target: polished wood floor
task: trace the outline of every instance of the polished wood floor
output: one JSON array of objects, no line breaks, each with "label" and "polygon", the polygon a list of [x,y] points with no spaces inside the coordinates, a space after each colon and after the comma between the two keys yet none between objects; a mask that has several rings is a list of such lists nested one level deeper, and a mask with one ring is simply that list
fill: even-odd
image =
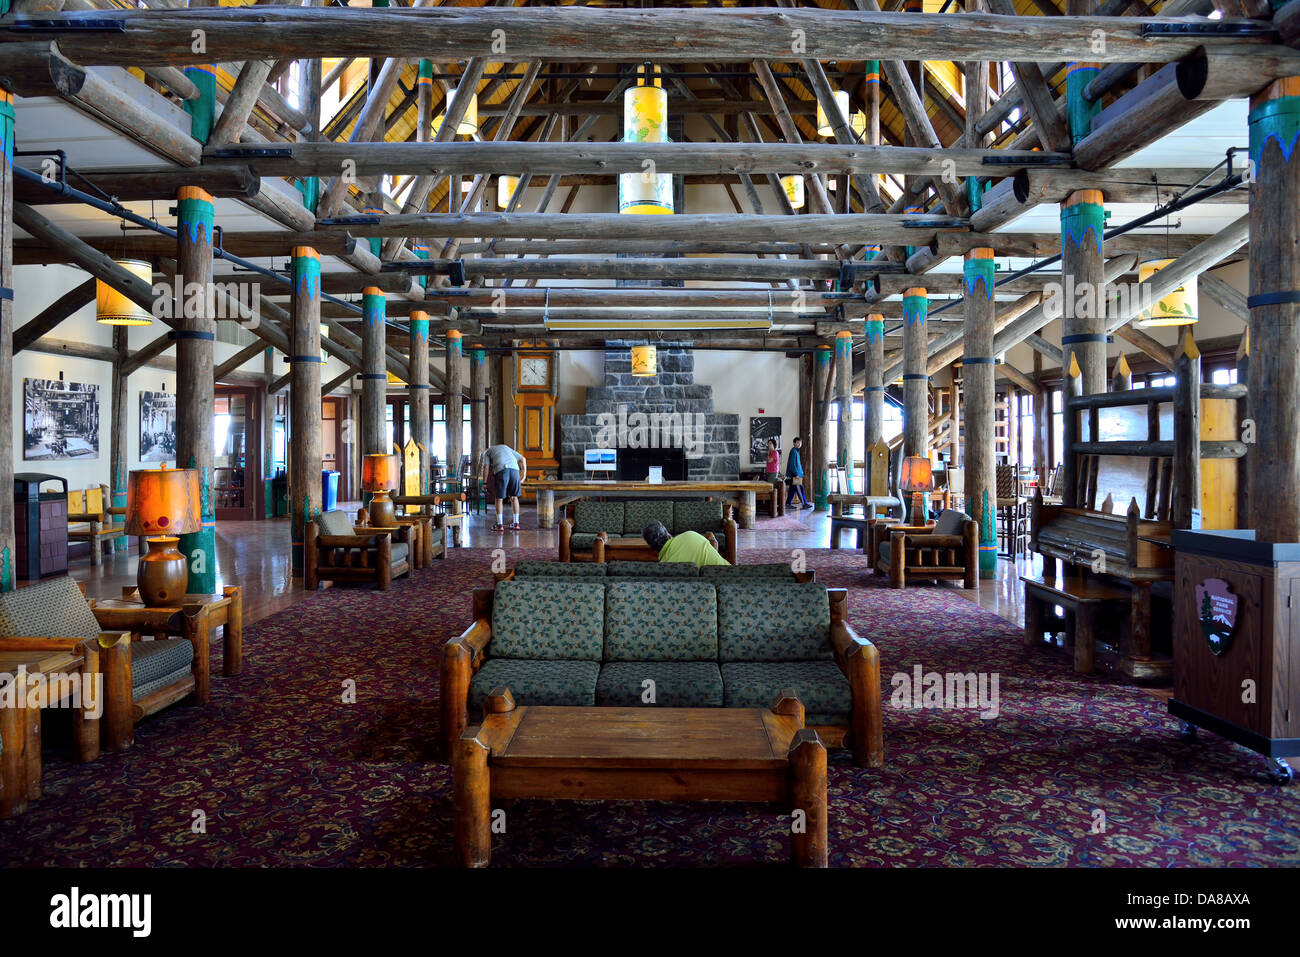
[{"label": "polished wood floor", "polygon": [[[290,536],[288,519],[220,523],[217,530],[218,584],[240,584],[244,598],[244,620],[250,623],[284,609],[307,596],[300,583],[295,587],[292,577],[289,546]],[[1019,577],[1029,565],[1024,559],[1014,562],[1001,558],[996,579],[982,582],[979,590],[964,590],[956,582],[942,585],[1017,624],[1024,623]],[[803,525],[803,529],[740,531],[739,548],[826,548],[829,544],[830,513],[811,510],[788,512]],[[87,557],[72,560],[71,576],[86,583],[87,594],[92,597],[119,597],[123,586],[134,585],[138,558],[134,547],[128,552],[105,552],[102,565],[92,568]],[[491,513],[471,514],[467,537],[462,543],[474,547],[558,547],[558,530],[525,529],[517,532],[493,533]],[[852,535],[844,534],[844,546],[851,546]],[[356,502],[340,506],[355,509]]]}]

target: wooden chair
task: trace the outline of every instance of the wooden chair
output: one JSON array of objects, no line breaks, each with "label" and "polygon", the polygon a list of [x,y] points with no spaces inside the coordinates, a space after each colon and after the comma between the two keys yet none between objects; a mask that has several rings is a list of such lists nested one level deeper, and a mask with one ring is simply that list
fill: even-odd
[{"label": "wooden chair", "polygon": [[68,536],[70,541],[89,541],[91,564],[96,567],[101,564],[103,543],[125,536],[125,508],[111,505],[111,496],[107,486],[102,484],[88,489],[68,491]]},{"label": "wooden chair", "polygon": [[961,579],[965,588],[974,589],[978,587],[978,524],[964,513],[946,508],[932,526],[908,526],[877,519],[870,527],[870,544],[873,566],[877,574],[889,574],[891,587],[904,588],[909,579]]},{"label": "wooden chair", "polygon": [[408,525],[380,529],[355,527],[344,512],[330,509],[307,523],[304,559],[304,586],[309,590],[316,590],[321,581],[374,581],[382,591],[389,588],[393,577],[410,574],[413,568],[412,543],[412,527]]},{"label": "wooden chair", "polygon": [[1003,556],[1010,557],[1029,554],[1029,526],[1028,499],[1019,494],[1016,467],[1011,464],[998,464],[996,468],[996,505],[1001,521],[1001,530],[1004,547]]}]

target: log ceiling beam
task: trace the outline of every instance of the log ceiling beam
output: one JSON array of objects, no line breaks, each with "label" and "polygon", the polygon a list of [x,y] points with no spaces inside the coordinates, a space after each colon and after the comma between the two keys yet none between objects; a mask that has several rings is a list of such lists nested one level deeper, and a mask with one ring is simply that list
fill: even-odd
[{"label": "log ceiling beam", "polygon": [[96,299],[97,280],[91,278],[65,293],[21,327],[13,331],[13,353],[17,354],[54,329],[63,321],[77,311]]}]

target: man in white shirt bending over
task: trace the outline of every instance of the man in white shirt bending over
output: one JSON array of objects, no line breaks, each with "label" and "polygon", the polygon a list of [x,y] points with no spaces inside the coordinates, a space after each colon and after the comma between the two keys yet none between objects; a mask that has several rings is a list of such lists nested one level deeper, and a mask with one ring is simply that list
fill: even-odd
[{"label": "man in white shirt bending over", "polygon": [[512,521],[510,529],[519,530],[520,496],[522,482],[526,476],[526,459],[518,452],[506,444],[497,444],[486,448],[482,465],[482,477],[486,482],[490,472],[493,479],[497,519],[493,531],[504,531],[507,527],[503,517],[503,499],[510,498]]}]

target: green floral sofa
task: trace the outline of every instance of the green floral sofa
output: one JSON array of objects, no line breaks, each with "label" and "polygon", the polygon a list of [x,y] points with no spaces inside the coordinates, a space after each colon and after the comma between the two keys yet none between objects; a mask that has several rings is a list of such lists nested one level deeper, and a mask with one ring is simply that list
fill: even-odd
[{"label": "green floral sofa", "polygon": [[859,766],[878,766],[883,760],[879,662],[875,646],[858,636],[845,620],[846,592],[809,583],[769,581],[715,584],[704,580],[645,580],[575,576],[568,580],[529,578],[500,581],[495,589],[474,592],[475,623],[444,648],[441,672],[442,736],[446,755],[495,690],[508,687],[518,704],[560,706],[769,707],[784,689],[793,688],[806,708],[808,726],[816,728],[830,747],[847,741]]},{"label": "green floral sofa", "polygon": [[815,572],[811,570],[795,572],[785,563],[768,563],[753,565],[724,565],[698,567],[692,563],[657,563],[617,560],[602,562],[559,562],[525,559],[519,561],[514,568],[495,574],[497,581],[534,579],[602,581],[608,578],[624,579],[631,578],[654,580],[673,579],[697,579],[720,583],[747,581],[815,582]]},{"label": "green floral sofa", "polygon": [[736,564],[736,523],[728,514],[722,502],[698,500],[649,500],[645,501],[577,501],[571,507],[573,517],[565,517],[560,523],[559,562],[604,562],[611,557],[654,562],[658,556],[641,539],[643,527],[658,520],[674,535],[690,530],[705,535],[731,564]]}]

